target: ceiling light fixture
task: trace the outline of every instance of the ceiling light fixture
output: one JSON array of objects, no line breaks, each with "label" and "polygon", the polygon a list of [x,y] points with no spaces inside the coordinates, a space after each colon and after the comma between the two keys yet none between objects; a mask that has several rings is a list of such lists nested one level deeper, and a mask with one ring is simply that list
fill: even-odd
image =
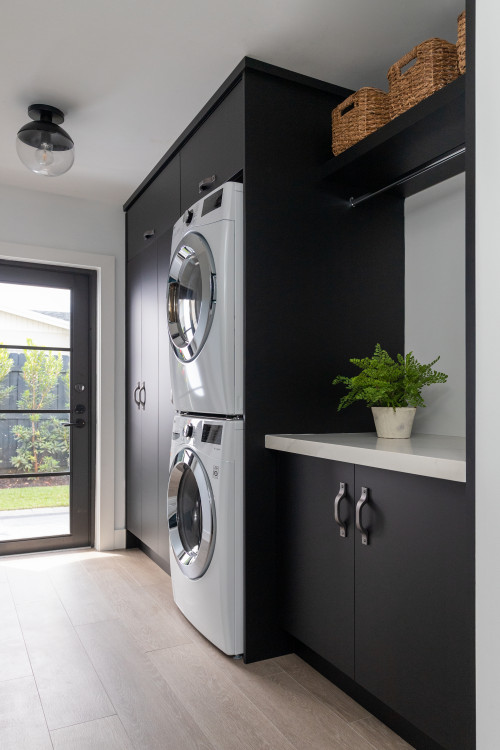
[{"label": "ceiling light fixture", "polygon": [[23,126],[17,133],[16,146],[19,157],[25,166],[35,173],[50,176],[58,176],[63,174],[71,168],[74,160],[74,144],[72,139],[59,125],[64,122],[64,115],[62,111],[52,106],[41,104],[33,104],[28,109],[28,113],[33,121]]}]

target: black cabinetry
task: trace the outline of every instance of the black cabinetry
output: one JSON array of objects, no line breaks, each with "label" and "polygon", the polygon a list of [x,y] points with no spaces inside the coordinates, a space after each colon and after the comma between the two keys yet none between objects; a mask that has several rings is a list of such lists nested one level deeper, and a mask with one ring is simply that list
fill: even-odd
[{"label": "black cabinetry", "polygon": [[127,528],[155,551],[158,545],[158,324],[157,301],[157,246],[155,241],[128,264],[128,384],[127,388],[128,402],[127,498]]},{"label": "black cabinetry", "polygon": [[[294,637],[398,715],[408,726],[397,727],[419,748],[443,747],[447,750],[471,750],[474,746],[473,514],[463,484],[313,458],[283,454],[279,456],[280,515],[283,521],[280,547],[283,551],[283,627]],[[356,527],[356,507],[364,493],[366,499],[358,520],[367,533],[367,545]],[[335,522],[335,500],[339,495],[339,521],[345,525],[345,536],[341,536],[341,526]]]},{"label": "black cabinetry", "polygon": [[126,214],[127,238],[127,256],[129,260],[146,248],[153,241],[163,234],[167,229],[173,225],[179,216],[180,210],[179,182],[180,176],[180,159],[177,155],[154,179],[146,192],[141,195]]},{"label": "black cabinetry", "polygon": [[244,84],[240,80],[219,103],[217,107],[193,134],[180,152],[181,168],[181,210],[183,211],[198,200],[204,194],[224,183],[243,169],[244,153]]}]

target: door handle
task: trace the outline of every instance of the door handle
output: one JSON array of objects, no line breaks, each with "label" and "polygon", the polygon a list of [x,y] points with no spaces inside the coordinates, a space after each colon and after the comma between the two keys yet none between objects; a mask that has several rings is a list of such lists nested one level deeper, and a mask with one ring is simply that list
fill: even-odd
[{"label": "door handle", "polygon": [[362,486],[362,490],[360,498],[356,506],[356,526],[361,534],[362,540],[362,545],[368,545],[368,531],[363,527],[362,522],[361,513],[364,506],[368,501],[368,488]]},{"label": "door handle", "polygon": [[140,401],[137,396],[137,395],[140,390],[140,382],[138,382],[134,390],[133,395],[134,401],[138,408],[140,409],[140,405],[141,405]]},{"label": "door handle", "polygon": [[[141,386],[139,392],[139,401],[143,408],[143,410],[145,409],[146,401],[146,390],[145,381],[144,381]],[[142,397],[142,393],[144,394],[144,398]]]},{"label": "door handle", "polygon": [[201,193],[209,189],[212,184],[216,181],[216,175],[214,174],[209,177],[207,177],[203,179],[199,182],[199,193]]},{"label": "door handle", "polygon": [[150,239],[155,236],[155,229],[149,229],[151,230],[146,230],[143,235],[144,240],[146,241]]},{"label": "door handle", "polygon": [[68,427],[70,427],[83,428],[86,424],[85,420],[81,419],[77,419],[73,422],[63,423],[63,426]]},{"label": "door handle", "polygon": [[334,504],[334,518],[336,522],[340,528],[340,535],[343,539],[347,537],[347,527],[345,523],[341,521],[339,514],[340,504],[343,498],[346,497],[346,486],[344,482],[340,482],[339,491],[335,499]]}]

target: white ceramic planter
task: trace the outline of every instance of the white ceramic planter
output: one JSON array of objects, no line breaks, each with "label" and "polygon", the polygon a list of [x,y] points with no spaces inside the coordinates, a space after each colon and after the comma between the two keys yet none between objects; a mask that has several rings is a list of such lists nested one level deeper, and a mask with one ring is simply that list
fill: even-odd
[{"label": "white ceramic planter", "polygon": [[374,419],[377,436],[381,438],[410,438],[412,427],[416,411],[416,407],[399,407],[394,410],[392,407],[371,407]]}]

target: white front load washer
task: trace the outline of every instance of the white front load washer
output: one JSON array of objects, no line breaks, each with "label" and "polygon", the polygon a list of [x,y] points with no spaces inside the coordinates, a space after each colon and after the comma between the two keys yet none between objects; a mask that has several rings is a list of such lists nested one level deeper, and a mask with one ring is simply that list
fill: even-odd
[{"label": "white front load washer", "polygon": [[170,344],[170,369],[174,410],[180,412],[198,414],[231,415],[243,415],[243,184],[228,182],[196,203],[174,225],[167,297],[167,315]]},{"label": "white front load washer", "polygon": [[240,655],[243,651],[243,419],[226,420],[176,415],[174,419],[168,497],[168,514],[171,572],[174,601],[185,616],[207,639],[228,655]]}]

